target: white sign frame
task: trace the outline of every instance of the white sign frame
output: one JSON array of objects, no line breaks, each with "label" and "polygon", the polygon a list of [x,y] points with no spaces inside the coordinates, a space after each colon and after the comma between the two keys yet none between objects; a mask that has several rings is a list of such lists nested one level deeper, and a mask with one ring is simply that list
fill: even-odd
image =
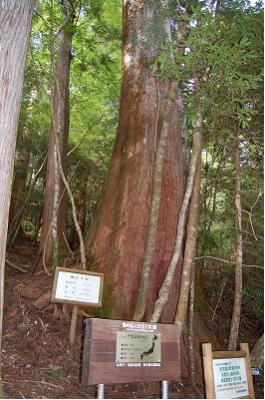
[{"label": "white sign frame", "polygon": [[101,307],[102,305],[103,284],[104,274],[76,269],[72,269],[60,267],[57,267],[55,271],[52,293],[51,302],[58,303],[66,303],[78,305],[82,305],[96,307]]}]

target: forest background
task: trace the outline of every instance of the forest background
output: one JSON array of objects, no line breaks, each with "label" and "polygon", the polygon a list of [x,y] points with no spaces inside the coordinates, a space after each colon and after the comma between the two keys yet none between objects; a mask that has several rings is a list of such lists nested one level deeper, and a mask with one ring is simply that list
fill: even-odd
[{"label": "forest background", "polygon": [[[51,276],[56,265],[68,265],[103,271],[106,278],[103,308],[95,315],[117,318],[173,322],[185,331],[188,314],[193,319],[197,336],[215,335],[222,347],[235,348],[238,340],[254,343],[263,333],[263,26],[263,4],[240,0],[201,1],[125,2],[122,19],[122,5],[120,0],[60,1],[39,0],[34,9],[17,134],[14,171],[8,223],[7,247],[9,254],[17,241],[23,238],[34,243],[38,249],[32,268],[43,269]],[[195,314],[193,309],[194,285],[195,289]],[[66,178],[71,190],[65,190]],[[62,316],[65,310],[55,310]]]}]

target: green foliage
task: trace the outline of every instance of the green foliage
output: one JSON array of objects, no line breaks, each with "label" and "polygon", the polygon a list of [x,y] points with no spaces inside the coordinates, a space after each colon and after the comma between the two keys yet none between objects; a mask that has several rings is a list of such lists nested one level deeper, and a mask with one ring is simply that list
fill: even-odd
[{"label": "green foliage", "polygon": [[[162,80],[177,79],[183,92],[184,110],[182,117],[184,127],[183,134],[190,148],[198,107],[204,118],[201,199],[201,213],[199,229],[198,255],[212,255],[226,259],[234,260],[235,237],[234,186],[234,152],[235,132],[239,129],[241,145],[241,170],[243,250],[243,260],[245,264],[263,265],[263,199],[262,195],[263,175],[263,11],[261,1],[253,7],[246,1],[221,0],[219,14],[215,15],[212,1],[169,1],[160,3],[153,0],[147,0],[158,9],[151,26],[146,26],[143,35],[147,48],[156,39],[156,47],[160,50],[150,67],[154,75]],[[86,211],[86,229],[90,222],[101,194],[110,160],[117,126],[121,70],[121,0],[86,0],[81,2],[72,2],[76,7],[77,18],[70,32],[73,40],[70,87],[70,126],[68,163],[68,178],[75,197],[80,187],[85,188],[86,196],[83,206]],[[50,96],[53,79],[53,66],[58,45],[58,34],[64,23],[61,13],[60,2],[54,2],[53,9],[49,0],[38,0],[34,17],[26,73],[18,133],[17,160],[21,150],[27,149],[30,155],[26,189],[35,175],[47,151],[51,120]],[[36,238],[40,227],[45,179],[45,170],[36,185],[22,223],[22,228],[28,236]],[[243,296],[244,306],[257,317],[261,318],[262,294],[252,276],[250,282],[246,279]],[[182,43],[175,43],[176,32],[186,7],[188,26],[187,39]],[[223,279],[231,279],[235,270],[229,266],[212,287],[218,292]],[[171,23],[172,39],[171,42],[162,28],[165,18]],[[234,292],[231,284],[226,294],[230,301]],[[69,231],[73,223],[71,211],[69,213]],[[195,89],[195,78],[200,82]]]},{"label": "green foliage", "polygon": [[[262,195],[263,177],[263,121],[263,12],[261,3],[253,7],[247,1],[220,1],[220,13],[216,16],[209,2],[193,1],[182,5],[181,12],[187,4],[189,17],[188,22],[188,34],[185,43],[168,42],[164,44],[159,55],[151,66],[152,72],[161,79],[174,79],[180,82],[183,89],[184,111],[183,119],[186,129],[183,133],[189,146],[191,146],[191,138],[196,124],[198,108],[204,117],[202,164],[201,206],[198,248],[199,255],[210,255],[234,261],[235,241],[235,218],[234,149],[236,132],[240,131],[241,147],[241,177],[243,249],[243,263],[263,266],[263,199]],[[252,313],[258,318],[262,318],[263,299],[262,291],[252,279],[244,283],[243,304],[247,313]],[[212,299],[212,303],[217,302],[221,284],[224,279],[234,282],[234,267],[224,263],[225,271],[209,281],[209,295]],[[227,307],[232,308],[234,288],[231,284],[226,289]],[[179,22],[179,13],[170,16],[177,28]],[[262,275],[259,269],[256,274]],[[216,268],[220,262],[215,262]]]},{"label": "green foliage", "polygon": [[264,315],[264,310],[263,306],[264,302],[264,294],[263,287],[258,287],[256,281],[255,283],[250,281],[249,282],[245,282],[243,289],[243,306],[244,306],[248,309],[248,313],[252,314],[255,318],[260,319],[262,320]]},{"label": "green foliage", "polygon": [[[70,183],[74,192],[80,185],[80,180],[84,180],[87,188],[87,221],[90,220],[102,187],[110,159],[117,125],[120,78],[121,35],[121,0],[97,1],[84,1],[79,9],[79,2],[72,2],[78,15],[75,22],[74,29],[70,32],[73,36],[70,90],[70,126],[68,163],[69,179],[74,172]],[[53,65],[56,56],[58,35],[64,23],[61,12],[60,2],[54,2],[52,8],[49,0],[39,0],[34,14],[30,45],[26,71],[18,135],[18,140],[16,153],[18,157],[21,149],[26,150],[30,153],[30,161],[26,191],[28,190],[31,178],[37,172],[47,150],[51,121],[50,93],[53,82]],[[25,234],[29,237],[35,237],[38,233],[34,227],[38,229],[42,211],[45,168],[37,183],[29,205],[26,211],[22,225]],[[72,225],[72,217],[70,212],[69,221]]]}]

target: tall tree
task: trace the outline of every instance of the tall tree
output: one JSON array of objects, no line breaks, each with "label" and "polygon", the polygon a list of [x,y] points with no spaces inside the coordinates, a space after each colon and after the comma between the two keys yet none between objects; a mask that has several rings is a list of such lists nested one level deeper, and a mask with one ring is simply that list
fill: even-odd
[{"label": "tall tree", "polygon": [[[44,251],[44,258],[46,265],[52,261],[53,256],[58,257],[59,253],[67,252],[67,196],[65,191],[63,181],[59,169],[56,152],[60,152],[64,174],[66,174],[66,164],[69,130],[69,85],[71,57],[71,47],[75,15],[75,1],[67,0],[61,1],[62,25],[58,34],[58,49],[56,62],[54,65],[54,80],[52,98],[52,108],[51,127],[49,140],[48,153],[44,199],[44,206],[42,220],[42,232],[40,246],[40,250]],[[58,136],[58,144],[59,148],[56,150],[55,134]]]},{"label": "tall tree", "polygon": [[[147,300],[143,315],[144,320],[149,318],[160,286],[166,272],[173,248],[178,214],[182,199],[184,182],[183,169],[182,139],[179,124],[178,110],[170,79],[160,80],[153,74],[150,67],[158,55],[160,48],[167,39],[167,34],[164,24],[164,17],[160,16],[161,7],[160,3],[140,1],[136,3],[124,2],[123,31],[123,60],[119,126],[110,168],[101,205],[87,236],[87,248],[90,258],[90,262],[95,264],[99,270],[106,274],[106,284],[103,305],[103,314],[114,317],[132,318],[134,311],[144,252],[144,247],[149,218],[155,158],[163,127],[169,130],[162,161],[162,172],[161,181],[156,183],[161,186],[161,198],[155,233],[155,241],[150,258],[152,267],[149,276]],[[169,299],[162,315],[162,321],[173,321],[177,298],[180,269],[174,275],[174,284],[171,289]],[[168,103],[168,95],[172,100]]]},{"label": "tall tree", "polygon": [[1,353],[2,322],[3,314],[4,282],[5,253],[8,224],[8,219],[13,171],[17,131],[24,73],[25,62],[31,24],[34,0],[26,0],[22,2],[18,0],[6,0],[0,3],[0,24],[1,28],[0,43],[1,62],[0,65],[0,185],[1,189],[0,200],[0,301],[0,355]]},{"label": "tall tree", "polygon": [[242,260],[243,256],[242,251],[243,248],[242,243],[242,218],[241,195],[241,176],[240,169],[241,171],[240,162],[240,142],[238,128],[236,133],[237,139],[235,154],[235,214],[236,236],[235,256],[236,260],[235,269],[235,283],[234,302],[228,345],[228,350],[236,350],[239,330],[242,296]]}]

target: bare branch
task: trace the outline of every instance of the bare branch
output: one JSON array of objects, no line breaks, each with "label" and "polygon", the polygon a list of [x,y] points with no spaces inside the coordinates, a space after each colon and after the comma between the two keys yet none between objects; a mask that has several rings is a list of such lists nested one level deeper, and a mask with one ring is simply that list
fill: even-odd
[{"label": "bare branch", "polygon": [[[203,255],[205,256],[200,256],[195,258],[195,260],[207,259],[211,259],[215,260],[220,261],[227,264],[235,265],[236,262],[234,261],[232,261],[209,255]],[[264,270],[264,267],[257,265],[253,264],[242,264],[243,267],[248,268],[255,268]]]}]

